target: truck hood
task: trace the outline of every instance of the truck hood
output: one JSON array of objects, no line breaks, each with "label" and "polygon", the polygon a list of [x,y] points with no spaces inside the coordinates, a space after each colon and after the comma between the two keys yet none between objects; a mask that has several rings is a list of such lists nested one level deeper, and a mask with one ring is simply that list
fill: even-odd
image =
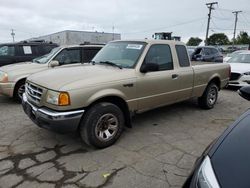
[{"label": "truck hood", "polygon": [[135,77],[135,69],[120,69],[116,67],[101,65],[84,64],[82,65],[67,67],[61,67],[56,69],[52,69],[45,71],[40,72],[29,76],[27,80],[48,89],[59,91],[67,91],[81,88],[86,87],[94,86],[116,81],[117,82],[124,80],[131,79]]},{"label": "truck hood", "polygon": [[231,67],[231,72],[239,73],[242,74],[246,72],[250,72],[250,64],[246,63],[229,63]]},{"label": "truck hood", "polygon": [[25,71],[29,72],[31,70],[36,69],[34,70],[39,69],[40,71],[41,67],[47,67],[47,64],[41,64],[30,62],[21,62],[23,63],[18,63],[10,65],[7,65],[0,68],[0,70],[5,72],[8,73],[19,71],[21,72]]}]

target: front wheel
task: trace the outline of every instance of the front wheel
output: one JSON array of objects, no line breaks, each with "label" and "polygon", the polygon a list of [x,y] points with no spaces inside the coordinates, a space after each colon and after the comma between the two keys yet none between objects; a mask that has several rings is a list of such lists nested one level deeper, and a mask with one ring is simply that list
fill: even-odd
[{"label": "front wheel", "polygon": [[208,109],[212,109],[214,106],[217,100],[218,96],[218,88],[216,84],[212,83],[210,83],[207,87],[202,96],[198,98],[198,103],[201,108]]},{"label": "front wheel", "polygon": [[17,102],[21,102],[22,100],[23,93],[25,92],[25,81],[20,81],[15,87],[14,94],[14,98]]},{"label": "front wheel", "polygon": [[102,102],[94,105],[87,111],[80,125],[80,134],[85,143],[86,143],[97,148],[104,148],[109,146],[113,144],[120,136],[123,130],[124,124],[124,117],[123,113],[119,107],[114,104],[106,102]]}]

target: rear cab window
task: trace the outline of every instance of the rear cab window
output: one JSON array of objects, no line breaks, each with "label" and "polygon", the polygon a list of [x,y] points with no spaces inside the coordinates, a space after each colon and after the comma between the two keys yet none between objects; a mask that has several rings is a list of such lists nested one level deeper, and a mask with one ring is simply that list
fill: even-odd
[{"label": "rear cab window", "polygon": [[175,46],[176,50],[178,59],[180,67],[188,67],[190,66],[190,62],[188,54],[185,46],[183,45],[177,45]]},{"label": "rear cab window", "polygon": [[102,47],[96,47],[94,48],[82,48],[82,58],[84,63],[89,62],[90,62],[99,51],[101,48]]}]

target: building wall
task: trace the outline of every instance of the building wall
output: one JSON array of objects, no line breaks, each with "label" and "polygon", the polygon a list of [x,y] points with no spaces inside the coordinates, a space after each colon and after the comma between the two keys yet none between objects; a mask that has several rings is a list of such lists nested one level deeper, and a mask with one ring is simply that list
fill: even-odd
[{"label": "building wall", "polygon": [[106,43],[113,40],[119,40],[121,39],[121,35],[116,33],[112,34],[114,33],[95,32],[77,31],[64,31],[60,32],[44,36],[42,36],[30,39],[28,40],[41,40],[50,41],[56,43],[60,45],[69,45],[80,44],[85,42],[96,43]]}]

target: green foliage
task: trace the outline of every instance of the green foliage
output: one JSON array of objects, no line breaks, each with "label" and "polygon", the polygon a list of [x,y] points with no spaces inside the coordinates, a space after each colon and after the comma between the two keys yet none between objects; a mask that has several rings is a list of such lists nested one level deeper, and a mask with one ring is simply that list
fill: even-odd
[{"label": "green foliage", "polygon": [[215,33],[213,34],[209,37],[207,43],[208,41],[208,45],[226,45],[230,43],[229,39],[228,39],[227,35],[226,35],[223,33]]},{"label": "green foliage", "polygon": [[247,32],[241,31],[239,35],[237,37],[235,41],[235,44],[250,44],[250,37]]},{"label": "green foliage", "polygon": [[187,45],[190,46],[198,46],[202,41],[203,40],[197,37],[193,38],[195,37],[192,37],[188,40]]}]

